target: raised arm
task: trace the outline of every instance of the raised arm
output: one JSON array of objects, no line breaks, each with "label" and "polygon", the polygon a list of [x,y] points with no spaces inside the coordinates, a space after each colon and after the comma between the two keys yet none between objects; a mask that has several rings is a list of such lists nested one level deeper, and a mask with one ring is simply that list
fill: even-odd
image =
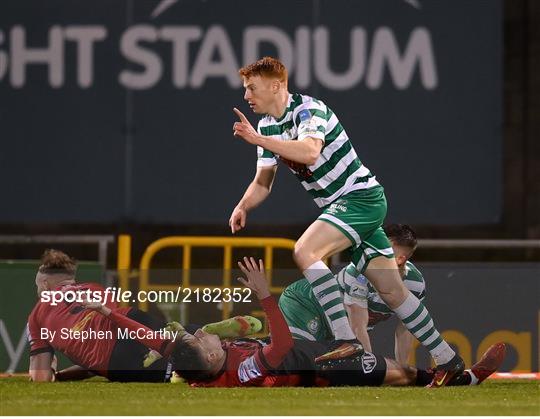
[{"label": "raised arm", "polygon": [[234,111],[241,120],[233,125],[233,129],[234,135],[241,138],[250,143],[261,147],[288,160],[299,163],[309,165],[314,165],[319,156],[323,145],[323,140],[315,137],[307,136],[303,136],[296,141],[283,141],[259,134],[242,112],[235,108]]},{"label": "raised arm", "polygon": [[246,190],[242,198],[232,212],[229,222],[230,227],[233,234],[245,227],[247,212],[261,204],[268,196],[270,194],[277,168],[277,164],[273,166],[258,167],[254,178]]},{"label": "raised arm", "polygon": [[271,335],[271,343],[262,349],[261,362],[262,369],[275,368],[281,363],[289,351],[293,346],[293,341],[291,333],[274,297],[270,293],[265,275],[264,266],[260,259],[258,265],[254,258],[244,258],[244,262],[239,262],[239,266],[246,276],[246,279],[238,278],[245,286],[253,290],[257,296],[263,309],[266,313]]}]

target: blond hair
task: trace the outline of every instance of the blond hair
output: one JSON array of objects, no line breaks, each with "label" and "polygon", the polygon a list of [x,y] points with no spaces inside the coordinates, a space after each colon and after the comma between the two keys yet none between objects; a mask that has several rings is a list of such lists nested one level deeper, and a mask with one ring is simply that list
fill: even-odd
[{"label": "blond hair", "polygon": [[53,249],[46,249],[41,258],[41,264],[38,270],[38,272],[45,274],[63,274],[72,276],[76,276],[75,275],[77,268],[77,264],[76,260],[72,258],[65,253],[61,251]]}]

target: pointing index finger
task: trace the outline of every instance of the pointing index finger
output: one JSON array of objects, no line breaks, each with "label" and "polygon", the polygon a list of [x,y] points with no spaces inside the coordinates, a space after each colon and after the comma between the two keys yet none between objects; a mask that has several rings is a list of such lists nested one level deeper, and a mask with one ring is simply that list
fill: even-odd
[{"label": "pointing index finger", "polygon": [[237,115],[242,122],[250,123],[246,117],[239,109],[235,108],[233,108],[233,110]]}]

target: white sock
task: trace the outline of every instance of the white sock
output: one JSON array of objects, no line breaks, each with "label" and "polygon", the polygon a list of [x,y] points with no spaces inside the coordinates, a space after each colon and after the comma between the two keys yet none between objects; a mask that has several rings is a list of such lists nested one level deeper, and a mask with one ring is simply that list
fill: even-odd
[{"label": "white sock", "polygon": [[321,261],[317,261],[308,267],[303,273],[306,279],[310,282],[314,294],[329,320],[336,340],[348,340],[355,339],[356,337],[350,326],[346,311],[343,302],[343,298],[340,291],[339,285],[335,276],[326,265]]},{"label": "white sock", "polygon": [[438,366],[450,361],[455,355],[455,353],[445,340],[440,335],[438,331],[434,326],[434,323],[428,311],[421,301],[409,291],[409,294],[402,304],[394,310],[396,314],[402,321],[405,326],[430,353]]}]

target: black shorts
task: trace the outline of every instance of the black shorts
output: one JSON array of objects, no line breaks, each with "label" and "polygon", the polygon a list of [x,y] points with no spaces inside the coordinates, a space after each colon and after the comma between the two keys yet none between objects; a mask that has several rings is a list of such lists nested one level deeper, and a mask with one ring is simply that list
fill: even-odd
[{"label": "black shorts", "polygon": [[362,355],[337,361],[328,361],[320,366],[318,372],[318,376],[326,381],[325,385],[334,387],[337,386],[381,386],[384,382],[387,369],[386,361],[384,357],[367,352]]},{"label": "black shorts", "polygon": [[301,377],[300,386],[312,386],[316,385],[333,386],[381,386],[385,380],[387,366],[384,357],[367,352],[360,356],[348,358],[319,366],[313,362],[315,358],[328,352],[333,342],[319,342],[303,340],[294,340],[294,345],[281,364],[275,369],[271,370],[273,375],[291,374]]},{"label": "black shorts", "polygon": [[[109,366],[107,378],[111,381],[130,382],[162,382],[167,381],[170,376],[170,367],[167,360],[163,358],[155,362],[147,368],[144,368],[143,363],[145,357],[149,350],[147,347],[135,340],[122,339],[117,341],[115,345],[109,362]],[[145,312],[133,308],[126,316],[154,330],[162,329],[166,325],[161,321],[156,319]]]}]

